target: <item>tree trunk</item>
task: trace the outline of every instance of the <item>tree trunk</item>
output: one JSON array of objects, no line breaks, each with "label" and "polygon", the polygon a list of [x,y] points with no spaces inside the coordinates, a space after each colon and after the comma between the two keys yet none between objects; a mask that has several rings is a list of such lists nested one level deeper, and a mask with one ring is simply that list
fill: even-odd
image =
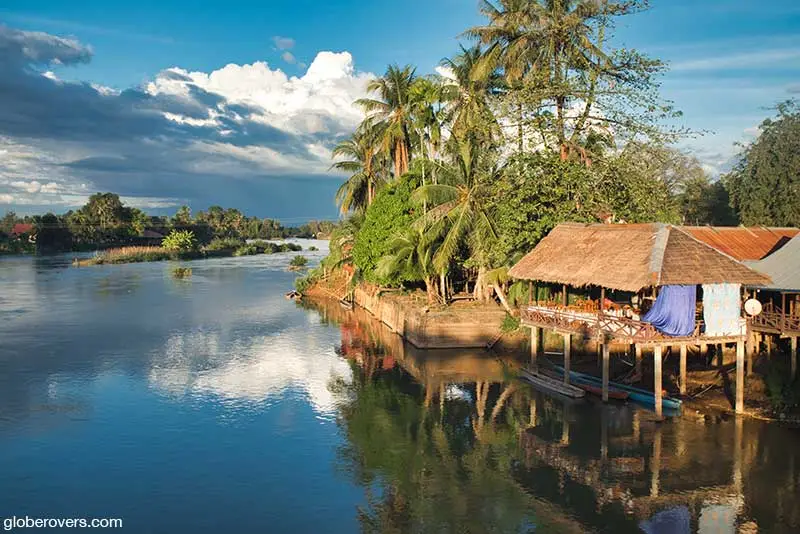
[{"label": "tree trunk", "polygon": [[518,150],[520,154],[524,151],[524,143],[523,120],[523,107],[522,103],[518,103],[518,126],[517,130],[518,140]]},{"label": "tree trunk", "polygon": [[508,304],[503,291],[498,284],[493,284],[493,287],[500,301],[504,308],[508,313],[513,315],[513,311]]},{"label": "tree trunk", "polygon": [[426,277],[424,278],[426,289],[428,305],[433,305],[436,301],[436,292],[437,292],[435,280],[433,277]]},{"label": "tree trunk", "polygon": [[442,301],[446,304],[448,300],[447,295],[447,290],[446,275],[443,271],[440,275],[440,290]]}]

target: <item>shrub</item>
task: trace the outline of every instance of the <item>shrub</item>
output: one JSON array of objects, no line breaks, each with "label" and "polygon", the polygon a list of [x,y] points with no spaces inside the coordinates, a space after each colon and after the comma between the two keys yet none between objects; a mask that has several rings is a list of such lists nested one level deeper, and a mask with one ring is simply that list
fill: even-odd
[{"label": "shrub", "polygon": [[294,243],[290,243],[286,242],[279,245],[277,250],[280,252],[291,252],[302,251],[302,246]]},{"label": "shrub", "polygon": [[96,265],[158,261],[170,259],[178,255],[176,252],[168,250],[162,247],[147,247],[136,246],[132,247],[125,247],[110,249],[90,259],[78,263],[81,265]]},{"label": "shrub", "polygon": [[242,256],[256,255],[261,252],[258,247],[254,244],[246,244],[241,246],[234,251],[233,256],[237,257]]},{"label": "shrub", "polygon": [[235,250],[245,245],[246,244],[243,239],[235,238],[216,238],[204,247],[204,250],[210,252]]},{"label": "shrub", "polygon": [[365,219],[355,236],[355,242],[352,249],[353,262],[360,270],[367,281],[388,286],[396,286],[405,281],[414,281],[420,279],[418,274],[414,268],[405,268],[390,275],[378,273],[378,264],[381,259],[393,253],[392,245],[394,238],[411,228],[413,208],[411,201],[411,195],[416,183],[404,180],[381,189],[367,210]]},{"label": "shrub", "polygon": [[310,246],[308,250],[311,251],[318,251],[319,249],[315,246]]},{"label": "shrub", "polygon": [[302,256],[294,256],[290,262],[290,266],[293,267],[299,268],[307,266],[308,260],[306,257]]},{"label": "shrub", "polygon": [[308,272],[307,276],[299,277],[294,282],[295,288],[298,292],[303,293],[309,288],[315,284],[321,277],[323,273],[319,267]]},{"label": "shrub", "polygon": [[193,232],[189,230],[174,230],[162,240],[162,247],[167,250],[179,252],[190,252],[197,249],[197,242]]}]

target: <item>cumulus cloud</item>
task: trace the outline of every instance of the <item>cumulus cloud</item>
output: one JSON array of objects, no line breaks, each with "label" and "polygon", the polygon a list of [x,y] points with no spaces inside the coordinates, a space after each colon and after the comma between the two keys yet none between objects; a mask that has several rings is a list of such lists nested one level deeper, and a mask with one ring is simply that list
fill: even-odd
[{"label": "cumulus cloud", "polygon": [[[177,66],[159,72],[143,86],[117,90],[99,85],[60,80],[49,68],[55,65],[74,65],[90,61],[92,49],[76,40],[37,32],[26,32],[0,26],[0,138],[0,182],[1,204],[60,205],[78,200],[96,190],[111,190],[132,198],[146,198],[145,205],[165,205],[187,200],[201,206],[220,202],[220,195],[236,199],[233,184],[252,203],[254,190],[269,198],[280,175],[293,182],[297,176],[324,175],[329,179],[331,148],[357,125],[363,115],[352,103],[364,95],[371,74],[358,72],[349,52],[319,52],[303,75],[291,76],[263,61],[243,65],[231,64],[210,72],[188,71]],[[296,61],[288,49],[295,45],[291,38],[274,37],[274,44]]]}]

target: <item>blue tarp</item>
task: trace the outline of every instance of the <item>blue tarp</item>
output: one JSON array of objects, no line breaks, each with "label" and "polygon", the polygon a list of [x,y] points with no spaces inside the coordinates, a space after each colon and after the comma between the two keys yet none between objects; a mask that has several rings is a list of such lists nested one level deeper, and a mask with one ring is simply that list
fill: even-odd
[{"label": "blue tarp", "polygon": [[696,285],[667,285],[662,287],[652,308],[642,317],[643,321],[651,324],[658,330],[666,335],[679,337],[692,335],[695,327]]}]

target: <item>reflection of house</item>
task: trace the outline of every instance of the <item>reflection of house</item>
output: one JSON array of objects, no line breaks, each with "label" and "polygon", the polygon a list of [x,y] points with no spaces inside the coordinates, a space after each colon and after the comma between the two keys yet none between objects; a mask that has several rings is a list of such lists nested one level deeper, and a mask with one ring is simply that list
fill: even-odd
[{"label": "reflection of house", "polygon": [[[770,279],[702,242],[680,227],[662,224],[570,224],[560,224],[508,273],[517,279],[558,286],[560,290],[558,298],[532,302],[521,310],[522,323],[532,329],[532,359],[538,355],[539,328],[551,329],[565,335],[565,367],[569,367],[569,357],[572,335],[596,340],[602,345],[604,397],[607,401],[609,343],[636,345],[638,356],[643,345],[654,349],[655,389],[655,410],[661,412],[662,392],[661,374],[662,351],[665,346],[679,346],[681,352],[680,375],[681,393],[685,392],[687,345],[737,344],[737,379],[736,410],[743,411],[744,347],[746,323],[741,314],[741,285],[770,284]],[[698,286],[703,286],[698,319]],[[606,290],[612,290],[611,299],[607,298]]]},{"label": "reflection of house", "polygon": [[773,282],[766,284],[752,284],[748,287],[763,306],[762,312],[751,319],[751,329],[757,336],[765,336],[768,349],[771,349],[771,336],[790,339],[791,369],[794,376],[797,366],[797,339],[800,333],[800,228],[691,227],[687,229],[692,235],[724,253],[744,262],[752,268],[770,277]]},{"label": "reflection of house", "polygon": [[12,227],[10,235],[12,239],[22,239],[27,238],[31,242],[35,242],[35,229],[33,224],[25,223],[17,223]]}]

